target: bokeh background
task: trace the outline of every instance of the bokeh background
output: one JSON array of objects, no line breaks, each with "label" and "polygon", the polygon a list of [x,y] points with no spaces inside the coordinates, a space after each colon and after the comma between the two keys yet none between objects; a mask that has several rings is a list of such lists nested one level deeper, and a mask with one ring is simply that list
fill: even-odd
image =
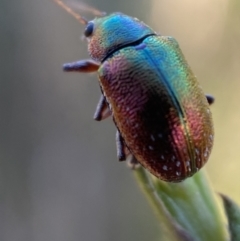
[{"label": "bokeh background", "polygon": [[[100,94],[96,75],[67,74],[62,72],[61,67],[63,63],[88,57],[85,43],[80,39],[84,27],[50,0],[28,0],[14,1],[0,0],[0,241],[40,241],[44,240],[69,241],[107,241],[158,240],[158,225],[157,220],[135,181],[131,171],[122,163],[117,163],[115,146],[115,127],[110,119],[100,123],[93,121],[92,117]],[[205,91],[216,96],[216,103],[211,107],[215,125],[215,144],[212,155],[206,168],[215,190],[227,194],[240,204],[240,46],[240,2],[236,0],[193,1],[189,0],[174,1],[164,0],[123,0],[119,1],[105,0],[88,0],[84,2],[107,12],[120,11],[139,18],[150,25],[161,34],[174,36],[178,40],[183,51]]]}]

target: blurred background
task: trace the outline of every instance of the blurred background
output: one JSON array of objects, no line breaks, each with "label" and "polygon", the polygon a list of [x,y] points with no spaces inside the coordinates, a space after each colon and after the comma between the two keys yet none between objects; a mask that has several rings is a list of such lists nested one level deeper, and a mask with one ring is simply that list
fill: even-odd
[{"label": "blurred background", "polygon": [[[81,41],[81,37],[84,27],[50,0],[23,0],[16,2],[1,0],[0,5],[0,158],[0,241],[40,241],[44,240],[71,241],[83,240],[87,241],[158,240],[158,222],[136,183],[131,172],[124,163],[118,163],[116,156],[115,139],[115,127],[110,119],[102,122],[95,122],[92,118],[100,93],[96,75],[67,74],[62,72],[61,67],[63,63],[88,57],[86,42]],[[176,38],[205,91],[215,96],[216,101],[212,108],[216,134],[214,149],[206,168],[215,190],[228,195],[240,204],[240,179],[239,175],[240,165],[240,62],[240,2],[236,0],[193,1],[189,0],[174,1],[164,0],[123,0],[119,1],[103,0],[86,0],[85,3],[107,12],[120,11],[141,19],[163,35],[170,35]]]}]

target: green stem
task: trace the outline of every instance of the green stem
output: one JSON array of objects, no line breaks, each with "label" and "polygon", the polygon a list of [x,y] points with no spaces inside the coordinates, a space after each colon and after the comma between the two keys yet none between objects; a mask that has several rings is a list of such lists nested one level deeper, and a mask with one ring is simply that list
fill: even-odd
[{"label": "green stem", "polygon": [[[168,183],[160,180],[151,175],[144,168],[140,168],[135,171],[137,181],[154,209],[160,221],[160,225],[161,231],[168,234],[171,233],[173,237],[169,238],[169,240],[185,240],[208,241],[218,240],[219,241],[227,241],[229,238],[226,227],[226,223],[223,215],[223,211],[210,184],[203,171],[201,171],[183,182],[179,183]],[[186,234],[188,238],[183,238]]]}]

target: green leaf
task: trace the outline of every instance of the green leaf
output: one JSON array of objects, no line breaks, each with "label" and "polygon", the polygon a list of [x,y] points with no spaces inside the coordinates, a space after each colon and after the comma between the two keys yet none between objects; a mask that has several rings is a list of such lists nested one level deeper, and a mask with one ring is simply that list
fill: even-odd
[{"label": "green leaf", "polygon": [[190,233],[187,232],[180,226],[176,223],[165,208],[163,202],[162,204],[160,199],[158,199],[157,194],[154,189],[152,184],[149,179],[148,173],[142,168],[138,168],[136,172],[135,173],[140,186],[154,210],[160,221],[160,224],[159,222],[162,237],[161,238],[167,241],[169,240],[174,241],[195,241],[195,239],[188,234]]},{"label": "green leaf", "polygon": [[171,233],[172,237],[167,239],[173,241],[177,240],[200,241],[211,241],[215,240],[220,241],[225,241],[229,240],[229,236],[222,210],[214,192],[207,178],[203,171],[199,172],[192,177],[180,183],[167,183],[156,178],[143,168],[136,169],[136,176],[139,183],[153,207],[159,218],[161,232],[165,232],[167,236]]},{"label": "green leaf", "polygon": [[228,197],[222,194],[219,195],[222,197],[222,198],[225,210],[225,211],[228,221],[229,230],[231,238],[231,241],[240,241],[240,210],[239,206],[235,203]]}]

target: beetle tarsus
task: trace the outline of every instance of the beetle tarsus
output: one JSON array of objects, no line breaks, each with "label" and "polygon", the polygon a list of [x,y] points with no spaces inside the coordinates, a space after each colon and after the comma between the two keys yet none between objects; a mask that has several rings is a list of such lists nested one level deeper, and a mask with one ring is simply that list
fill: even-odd
[{"label": "beetle tarsus", "polygon": [[108,106],[104,96],[102,94],[100,98],[100,99],[97,105],[96,112],[95,110],[94,116],[93,118],[98,121],[104,120],[105,119],[109,117],[110,115],[111,117],[111,112]]},{"label": "beetle tarsus", "polygon": [[140,164],[135,157],[136,156],[130,155],[128,159],[127,158],[127,163],[129,167],[133,170],[134,170],[140,167]]},{"label": "beetle tarsus", "polygon": [[213,104],[215,101],[215,99],[212,95],[206,94],[207,102],[208,100],[209,105]]},{"label": "beetle tarsus", "polygon": [[96,72],[98,70],[99,66],[100,65],[96,62],[92,60],[81,60],[79,61],[73,62],[64,64],[63,66],[63,70],[67,72],[83,72],[87,73],[92,72]]}]

